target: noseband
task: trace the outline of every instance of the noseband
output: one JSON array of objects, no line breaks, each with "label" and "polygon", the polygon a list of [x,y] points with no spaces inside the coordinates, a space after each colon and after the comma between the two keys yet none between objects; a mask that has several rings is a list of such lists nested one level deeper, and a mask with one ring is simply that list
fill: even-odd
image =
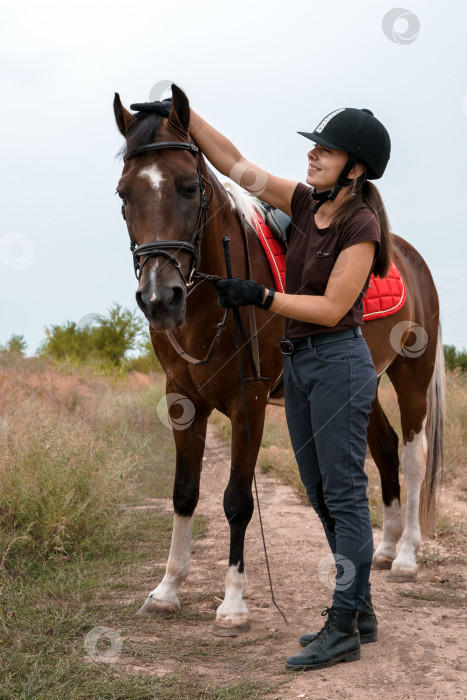
[{"label": "noseband", "polygon": [[[209,204],[207,200],[204,183],[211,185],[201,174],[197,155],[199,150],[194,143],[174,142],[168,142],[152,143],[139,148],[124,157],[124,162],[140,154],[152,151],[173,149],[186,150],[194,156],[196,163],[200,194],[200,206],[195,231],[189,241],[165,240],[148,243],[137,246],[136,241],[131,241],[130,249],[133,255],[134,270],[137,279],[140,279],[143,267],[150,258],[160,256],[164,257],[178,270],[183,282],[187,288],[191,286],[200,261],[200,245],[207,226],[207,212]],[[174,255],[169,252],[171,250],[186,250],[191,253],[191,261],[189,270],[186,280],[181,271],[181,264]],[[122,216],[126,219],[123,203],[122,206]]]}]

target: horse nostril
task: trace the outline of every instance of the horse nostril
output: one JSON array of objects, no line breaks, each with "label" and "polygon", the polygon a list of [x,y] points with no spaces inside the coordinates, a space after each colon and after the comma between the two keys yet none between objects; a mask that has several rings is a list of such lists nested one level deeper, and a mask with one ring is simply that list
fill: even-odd
[{"label": "horse nostril", "polygon": [[183,291],[181,287],[177,287],[173,288],[173,294],[172,299],[169,305],[170,309],[173,310],[177,309],[179,307],[183,300]]}]

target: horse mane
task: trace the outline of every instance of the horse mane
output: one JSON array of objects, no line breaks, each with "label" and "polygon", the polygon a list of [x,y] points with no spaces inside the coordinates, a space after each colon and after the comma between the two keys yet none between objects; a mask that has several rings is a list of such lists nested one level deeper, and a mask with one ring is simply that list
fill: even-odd
[{"label": "horse mane", "polygon": [[126,142],[118,154],[123,157],[143,146],[155,141],[163,118],[157,114],[145,112],[136,112],[134,115],[136,119],[129,128],[126,137]]},{"label": "horse mane", "polygon": [[260,200],[254,197],[232,181],[227,181],[222,183],[223,187],[227,192],[231,201],[233,208],[235,208],[241,220],[244,217],[246,221],[255,231],[256,229],[254,223],[255,217],[258,213],[263,219],[265,215],[265,209]]}]

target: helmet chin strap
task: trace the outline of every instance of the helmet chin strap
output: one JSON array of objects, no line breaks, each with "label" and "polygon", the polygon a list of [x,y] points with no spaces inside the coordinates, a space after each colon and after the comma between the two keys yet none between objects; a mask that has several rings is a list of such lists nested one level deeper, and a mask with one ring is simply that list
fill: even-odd
[{"label": "helmet chin strap", "polygon": [[338,180],[333,190],[328,190],[320,192],[313,190],[312,195],[313,199],[317,201],[312,210],[313,214],[316,214],[320,207],[327,201],[334,201],[337,196],[343,187],[347,187],[351,185],[353,181],[348,179],[347,176],[358,161],[356,156],[350,155],[338,178]]}]

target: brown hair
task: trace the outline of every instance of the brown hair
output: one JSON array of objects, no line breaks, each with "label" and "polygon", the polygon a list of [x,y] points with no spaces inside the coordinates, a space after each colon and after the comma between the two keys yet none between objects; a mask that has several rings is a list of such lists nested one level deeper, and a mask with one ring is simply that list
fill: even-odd
[{"label": "brown hair", "polygon": [[366,179],[366,175],[364,173],[354,180],[351,190],[351,200],[346,202],[339,208],[333,221],[332,225],[340,228],[346,224],[359,209],[367,208],[371,210],[375,215],[380,226],[381,234],[381,240],[380,251],[375,261],[373,273],[380,277],[385,277],[389,269],[392,253],[392,235],[390,231],[388,216],[381,196],[376,186]]}]

